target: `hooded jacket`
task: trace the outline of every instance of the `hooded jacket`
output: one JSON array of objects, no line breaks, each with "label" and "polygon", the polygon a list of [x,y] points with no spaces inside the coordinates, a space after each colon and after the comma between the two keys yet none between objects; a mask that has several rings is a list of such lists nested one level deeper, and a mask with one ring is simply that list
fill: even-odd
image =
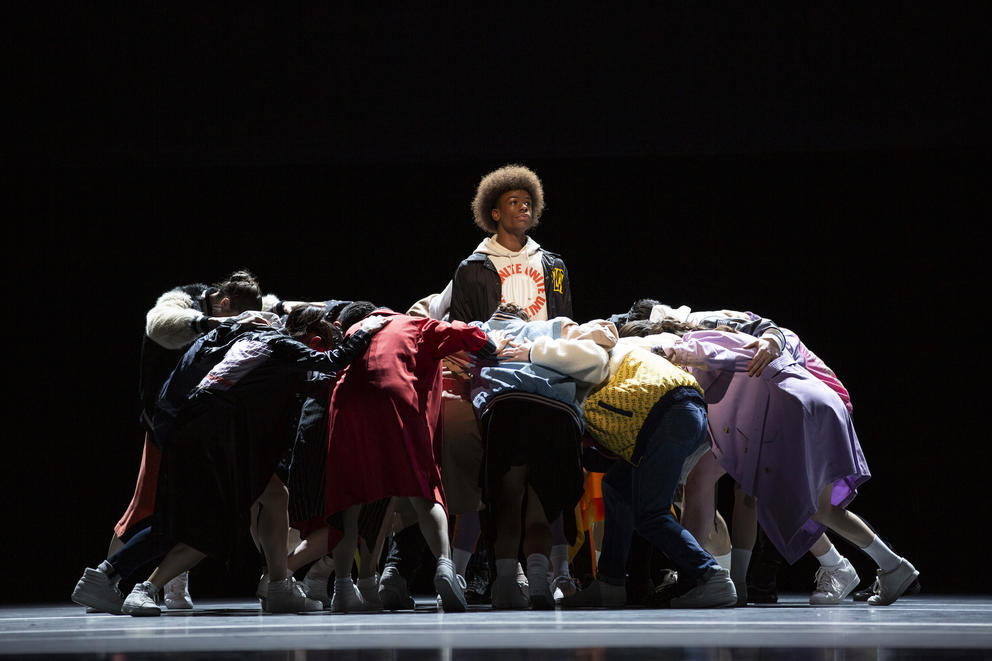
[{"label": "hooded jacket", "polygon": [[[501,274],[491,258],[512,254],[496,242],[493,236],[480,243],[475,252],[460,263],[453,278],[449,319],[470,322],[488,320],[503,299],[503,282],[508,273]],[[529,275],[534,282],[537,293],[547,303],[547,318],[572,317],[572,298],[569,278],[565,264],[559,255],[545,250],[531,237],[522,251],[531,263],[540,262],[541,269],[524,273],[527,267],[522,267],[517,275],[522,276]],[[535,300],[509,300],[527,309]]]}]

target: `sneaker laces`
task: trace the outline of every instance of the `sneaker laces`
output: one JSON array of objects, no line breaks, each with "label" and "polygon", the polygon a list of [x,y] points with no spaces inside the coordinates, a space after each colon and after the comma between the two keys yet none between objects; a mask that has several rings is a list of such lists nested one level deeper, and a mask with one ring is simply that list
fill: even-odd
[{"label": "sneaker laces", "polygon": [[817,591],[832,594],[840,591],[840,584],[836,576],[837,570],[821,566],[817,571],[815,578]]}]

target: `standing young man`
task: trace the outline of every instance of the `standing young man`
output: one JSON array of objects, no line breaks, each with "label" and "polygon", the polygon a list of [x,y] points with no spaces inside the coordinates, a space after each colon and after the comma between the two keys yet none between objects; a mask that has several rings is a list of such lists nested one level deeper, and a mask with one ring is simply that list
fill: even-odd
[{"label": "standing young man", "polygon": [[538,224],[545,205],[542,183],[534,172],[523,165],[507,165],[484,176],[480,182],[472,206],[475,224],[489,235],[457,268],[452,284],[449,319],[465,321],[486,321],[501,303],[513,303],[523,308],[531,320],[545,320],[561,316],[572,318],[572,300],[570,284],[564,262],[558,255],[544,250],[527,232]]}]

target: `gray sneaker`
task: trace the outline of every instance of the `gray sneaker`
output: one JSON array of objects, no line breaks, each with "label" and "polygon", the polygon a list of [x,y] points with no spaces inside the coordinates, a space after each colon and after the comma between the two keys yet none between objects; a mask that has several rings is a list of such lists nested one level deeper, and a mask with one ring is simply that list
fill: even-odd
[{"label": "gray sneaker", "polygon": [[614,585],[595,579],[586,589],[578,591],[574,595],[566,597],[558,603],[564,609],[583,608],[602,608],[621,609],[625,607],[627,599],[626,587],[622,585]]},{"label": "gray sneaker", "polygon": [[371,612],[381,610],[366,602],[360,590],[349,577],[343,582],[335,581],[335,583],[330,605],[330,611],[337,613],[350,613]]},{"label": "gray sneaker", "polygon": [[409,592],[406,580],[398,572],[395,566],[389,565],[384,568],[379,584],[378,591],[383,610],[411,610],[415,608],[415,603]]},{"label": "gray sneaker", "polygon": [[815,577],[816,587],[810,598],[810,605],[827,605],[840,603],[856,588],[860,581],[858,574],[847,558],[843,558],[841,563],[835,567],[828,568],[822,566],[818,569]]},{"label": "gray sneaker", "polygon": [[105,612],[115,614],[122,614],[121,608],[125,598],[118,588],[119,576],[112,579],[104,572],[91,568],[86,568],[74,589],[71,598],[73,602],[87,607],[87,612]]},{"label": "gray sneaker", "polygon": [[877,571],[877,583],[878,587],[876,593],[867,600],[870,605],[878,606],[889,605],[895,601],[906,592],[920,574],[910,562],[903,558],[898,566],[889,572]]},{"label": "gray sneaker", "polygon": [[329,578],[312,578],[308,575],[304,577],[301,583],[308,597],[321,602],[326,610],[330,605],[331,597],[328,588],[329,582]]},{"label": "gray sneaker", "polygon": [[465,612],[467,608],[467,603],[464,593],[466,587],[464,577],[457,574],[454,564],[449,558],[438,558],[436,572],[434,578],[434,586],[441,599],[442,607],[445,612]]},{"label": "gray sneaker", "polygon": [[709,568],[703,575],[695,587],[679,597],[673,598],[670,602],[670,608],[725,608],[737,606],[737,594],[728,570],[718,566]]},{"label": "gray sneaker", "polygon": [[363,599],[372,611],[382,611],[383,609],[378,590],[378,573],[374,577],[360,578],[355,582]]},{"label": "gray sneaker", "polygon": [[135,585],[131,592],[124,601],[121,609],[122,613],[134,616],[160,616],[162,611],[156,602],[160,590],[148,580]]},{"label": "gray sneaker", "polygon": [[290,613],[320,611],[324,609],[321,602],[308,598],[301,585],[296,582],[294,578],[290,577],[282,580],[268,582],[267,593],[264,601],[263,610],[270,613]]}]

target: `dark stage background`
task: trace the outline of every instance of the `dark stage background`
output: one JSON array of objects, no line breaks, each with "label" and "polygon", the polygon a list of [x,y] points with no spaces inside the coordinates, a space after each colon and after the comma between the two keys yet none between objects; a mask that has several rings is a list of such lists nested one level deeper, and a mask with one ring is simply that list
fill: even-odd
[{"label": "dark stage background", "polygon": [[[13,95],[4,154],[8,370],[5,479],[5,602],[66,600],[82,569],[101,561],[114,524],[130,498],[141,450],[135,389],[143,315],[162,291],[181,283],[217,280],[239,266],[254,270],[266,290],[288,299],[365,298],[401,310],[444,285],[481,238],[468,209],[479,176],[507,162],[525,162],[543,178],[548,207],[533,237],[567,259],[580,321],[621,311],[643,295],[697,308],[749,308],[794,330],[833,367],[853,394],[855,423],[874,476],[852,505],[921,570],[927,592],[988,592],[992,588],[980,544],[988,526],[984,353],[987,313],[985,236],[989,213],[989,24],[973,4],[899,11],[755,5],[725,9],[721,3],[659,3],[651,8],[547,5],[474,9],[427,5],[375,11],[347,3],[294,6],[263,14],[237,5],[223,10],[149,3],[126,7],[48,3],[4,21]],[[252,594],[257,560],[247,550],[240,567],[207,562],[194,571],[193,595]],[[809,558],[781,574],[784,587],[808,590],[815,565]],[[872,564],[840,541],[867,581]]]}]

